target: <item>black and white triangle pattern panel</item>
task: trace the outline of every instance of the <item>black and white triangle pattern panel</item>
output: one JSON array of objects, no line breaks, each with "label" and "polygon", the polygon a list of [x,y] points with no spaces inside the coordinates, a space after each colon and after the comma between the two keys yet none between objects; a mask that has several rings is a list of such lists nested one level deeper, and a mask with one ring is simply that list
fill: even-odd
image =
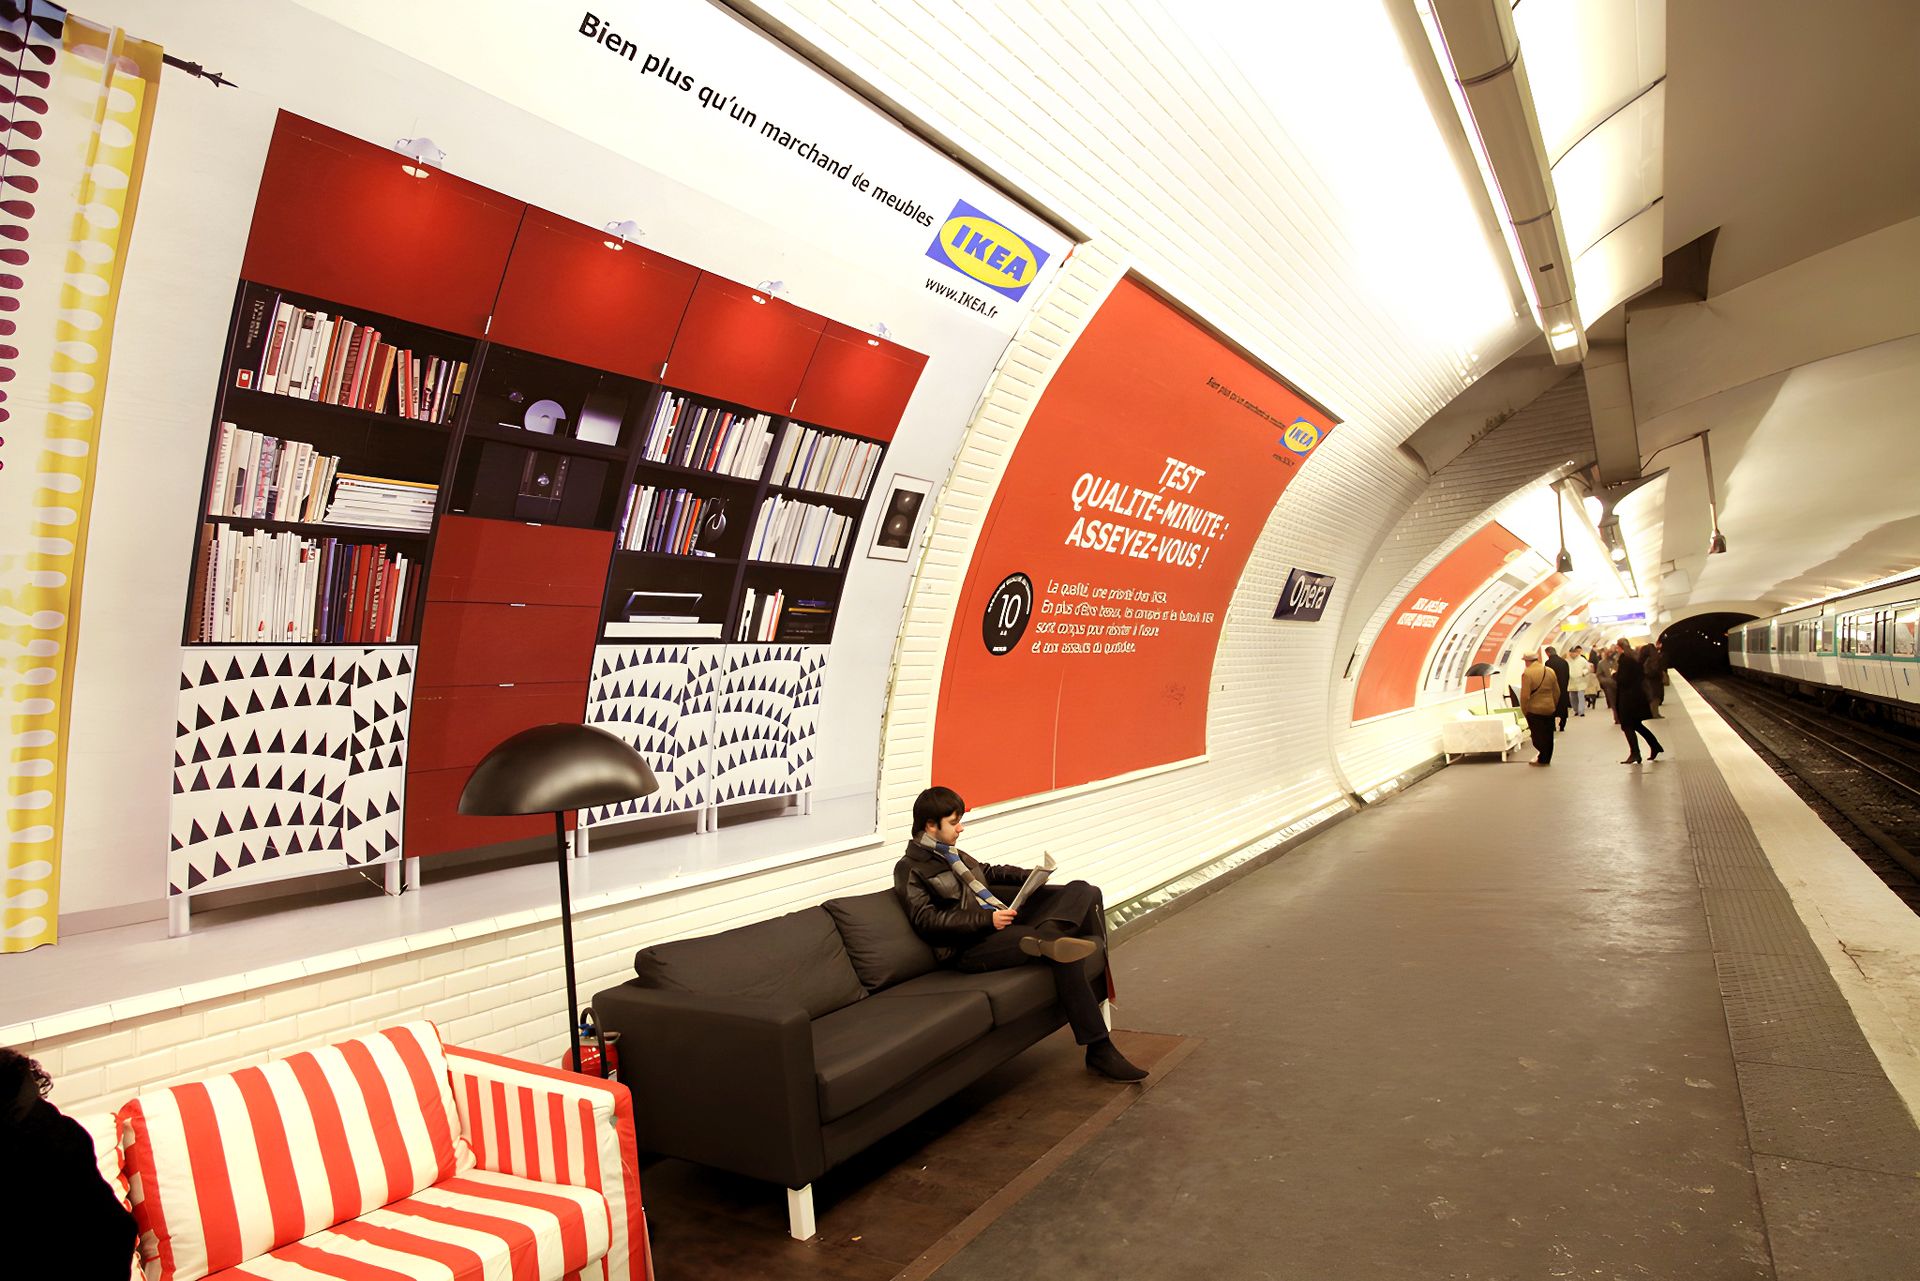
[{"label": "black and white triangle pattern panel", "polygon": [[714,804],[723,804],[749,798],[785,795],[795,791],[796,762],[804,754],[806,776],[811,777],[812,743],[817,726],[821,675],[826,647],[783,645],[729,646],[720,694],[714,746]]},{"label": "black and white triangle pattern panel", "polygon": [[361,651],[356,660],[350,693],[352,732],[349,774],[343,820],[348,862],[359,864],[388,861],[401,856],[407,747],[413,679],[413,650],[383,647]]},{"label": "black and white triangle pattern panel", "polygon": [[596,648],[585,721],[620,736],[647,760],[661,786],[652,796],[581,811],[581,821],[589,826],[705,807],[709,802],[714,711],[722,662],[722,647],[678,645],[602,646]]},{"label": "black and white triangle pattern panel", "polygon": [[794,701],[788,757],[788,792],[797,794],[811,789],[815,776],[815,753],[829,647],[819,645],[803,647],[799,685]]},{"label": "black and white triangle pattern panel", "polygon": [[[168,877],[170,894],[189,894],[226,884],[282,879],[396,856],[405,750],[405,702],[411,697],[412,649],[234,647],[183,650],[178,694]],[[383,851],[387,830],[395,834],[394,849],[369,856],[365,843],[350,842],[346,818],[351,805],[392,817],[353,825],[374,827],[373,849]]]}]

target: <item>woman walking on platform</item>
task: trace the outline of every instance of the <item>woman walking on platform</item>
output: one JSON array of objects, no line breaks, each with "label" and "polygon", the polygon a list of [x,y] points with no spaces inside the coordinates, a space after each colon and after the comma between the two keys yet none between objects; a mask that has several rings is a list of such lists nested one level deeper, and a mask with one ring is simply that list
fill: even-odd
[{"label": "woman walking on platform", "polygon": [[1528,654],[1521,682],[1521,706],[1530,728],[1532,740],[1537,752],[1537,759],[1529,764],[1544,766],[1551,764],[1554,747],[1555,724],[1562,697],[1558,676],[1543,663],[1539,653]]},{"label": "woman walking on platform", "polygon": [[1637,734],[1645,739],[1650,750],[1649,761],[1657,758],[1664,749],[1644,723],[1651,709],[1641,662],[1624,639],[1617,643],[1619,655],[1615,675],[1615,712],[1628,742],[1629,756],[1622,764],[1638,764],[1642,762]]}]

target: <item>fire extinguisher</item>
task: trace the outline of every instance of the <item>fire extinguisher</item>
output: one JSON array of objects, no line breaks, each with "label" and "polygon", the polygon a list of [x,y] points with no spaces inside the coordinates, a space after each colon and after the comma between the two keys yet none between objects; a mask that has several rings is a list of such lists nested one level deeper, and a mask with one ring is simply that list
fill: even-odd
[{"label": "fire extinguisher", "polygon": [[602,1031],[595,1022],[592,1011],[583,1012],[579,1030],[581,1063],[576,1070],[588,1075],[617,1079],[618,1069],[618,1042],[621,1036],[618,1031]]}]

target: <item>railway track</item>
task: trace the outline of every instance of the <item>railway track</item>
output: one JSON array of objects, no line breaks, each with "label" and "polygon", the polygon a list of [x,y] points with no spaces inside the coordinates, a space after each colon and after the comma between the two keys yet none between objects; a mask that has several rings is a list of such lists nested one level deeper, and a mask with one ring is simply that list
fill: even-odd
[{"label": "railway track", "polygon": [[1801,795],[1909,907],[1920,914],[1920,744],[1837,717],[1748,682],[1729,677],[1695,681],[1695,688]]}]

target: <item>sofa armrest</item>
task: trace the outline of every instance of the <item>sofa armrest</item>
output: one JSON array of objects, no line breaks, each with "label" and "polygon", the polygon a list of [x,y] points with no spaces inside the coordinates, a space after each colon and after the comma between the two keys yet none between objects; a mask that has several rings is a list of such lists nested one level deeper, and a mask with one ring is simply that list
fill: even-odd
[{"label": "sofa armrest", "polygon": [[598,993],[592,1003],[599,1027],[620,1032],[619,1079],[632,1090],[640,1145],[645,1149],[797,1188],[808,1184],[825,1169],[810,1019],[802,1007],[762,1000],[661,990],[630,983]]},{"label": "sofa armrest", "polygon": [[605,1196],[612,1220],[605,1281],[650,1281],[648,1242],[640,1192],[638,1156],[631,1101],[626,1090],[601,1079],[473,1050],[446,1046],[445,1053],[462,1133],[481,1169],[553,1183],[592,1188]]}]

